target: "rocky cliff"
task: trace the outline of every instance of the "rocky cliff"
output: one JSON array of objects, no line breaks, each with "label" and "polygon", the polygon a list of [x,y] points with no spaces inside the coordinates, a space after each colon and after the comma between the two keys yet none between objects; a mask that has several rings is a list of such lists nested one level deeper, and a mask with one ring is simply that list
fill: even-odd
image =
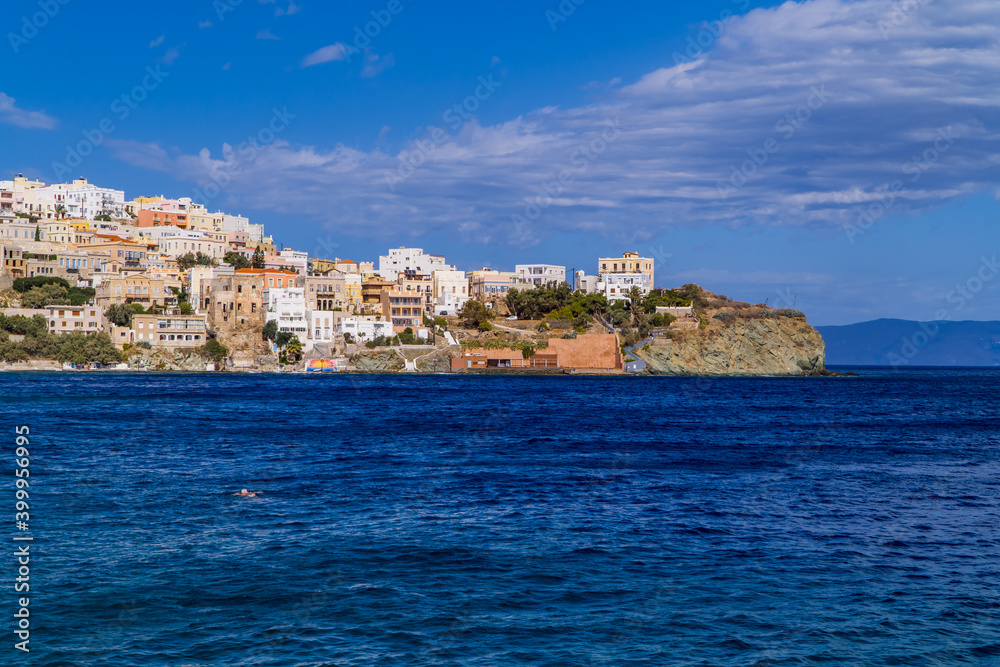
[{"label": "rocky cliff", "polygon": [[659,375],[802,376],[826,374],[825,363],[825,344],[820,334],[801,317],[775,317],[771,318],[734,318],[726,320],[707,318],[703,321],[705,327],[686,330],[668,330],[668,338],[658,338],[648,345],[637,348],[634,354],[646,363],[646,372]]},{"label": "rocky cliff", "polygon": [[397,372],[405,370],[405,360],[401,357],[393,350],[370,352],[363,352],[356,354],[350,358],[350,363],[357,371],[364,372]]}]

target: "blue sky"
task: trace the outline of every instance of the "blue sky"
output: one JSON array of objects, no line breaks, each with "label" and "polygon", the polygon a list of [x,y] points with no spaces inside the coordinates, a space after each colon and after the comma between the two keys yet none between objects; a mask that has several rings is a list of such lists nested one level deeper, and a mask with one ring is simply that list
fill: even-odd
[{"label": "blue sky", "polygon": [[[633,250],[656,257],[659,286],[696,282],[734,298],[800,307],[814,324],[841,324],[883,317],[929,320],[944,309],[950,319],[1000,319],[1000,276],[975,282],[998,249],[1000,4],[976,0],[816,0],[784,3],[714,0],[697,3],[512,2],[488,4],[407,0],[333,3],[250,0],[182,1],[159,6],[120,2],[101,3],[101,12],[78,0],[12,0],[2,8],[7,34],[0,48],[0,175],[20,172],[52,182],[67,173],[137,195],[202,196],[209,206],[248,215],[287,247],[360,260],[376,258],[390,246],[418,246],[444,255],[464,269],[539,261],[596,271],[596,257]],[[976,288],[958,309],[953,290],[971,280]],[[77,162],[69,149],[82,143],[86,155]]]}]

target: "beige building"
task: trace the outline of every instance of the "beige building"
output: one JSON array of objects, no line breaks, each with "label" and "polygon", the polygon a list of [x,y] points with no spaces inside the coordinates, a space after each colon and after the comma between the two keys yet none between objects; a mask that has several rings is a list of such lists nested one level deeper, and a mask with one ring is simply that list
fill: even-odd
[{"label": "beige building", "polygon": [[202,346],[207,339],[207,319],[203,316],[155,315],[134,315],[130,337],[132,343],[145,341],[155,348],[192,348]]},{"label": "beige building", "polygon": [[75,231],[67,220],[48,220],[39,223],[39,240],[51,243],[61,243],[59,244],[71,243],[75,241]]},{"label": "beige building", "polygon": [[422,294],[423,296],[423,308],[426,313],[432,312],[434,301],[434,284],[430,274],[421,274],[411,273],[409,274],[399,273],[397,279],[397,283],[405,291]]},{"label": "beige building", "polygon": [[38,223],[31,223],[26,220],[18,217],[16,220],[6,221],[0,226],[0,238],[5,242],[10,241],[19,242],[34,241],[38,227]]},{"label": "beige building", "polygon": [[[146,310],[151,306],[177,306],[178,298],[174,293],[167,281],[151,279],[143,274],[134,274],[102,279],[96,290],[96,303],[102,310],[113,304],[125,304],[140,303]],[[180,285],[174,285],[179,289]]]},{"label": "beige building", "polygon": [[69,279],[69,274],[66,269],[62,267],[54,255],[47,255],[29,254],[30,256],[25,259],[25,268],[27,273],[27,277],[54,277],[58,278]]},{"label": "beige building", "polygon": [[408,290],[398,285],[381,291],[381,299],[383,318],[391,322],[395,331],[400,332],[409,327],[415,330],[423,326],[425,295],[422,291]]},{"label": "beige building", "polygon": [[485,268],[469,273],[469,282],[470,296],[488,303],[504,299],[512,287],[516,285],[517,279],[517,274],[512,272],[503,272]]},{"label": "beige building", "polygon": [[[236,270],[233,275],[224,275],[207,282],[202,282],[201,308],[208,316],[209,325],[213,330],[228,329],[244,326],[264,325],[267,311],[264,306],[264,291],[268,288],[267,280],[274,281],[274,272],[251,269]],[[295,275],[280,274],[286,280],[290,279],[294,281]]]},{"label": "beige building", "polygon": [[212,280],[224,276],[231,276],[235,273],[235,269],[227,263],[211,267],[197,265],[186,271],[187,289],[189,299],[196,312],[203,312],[201,295],[205,293]]},{"label": "beige building", "polygon": [[55,305],[45,308],[50,333],[60,334],[69,332],[88,333],[96,333],[105,329],[103,311],[96,306],[76,306]]},{"label": "beige building", "polygon": [[304,282],[305,288],[305,298],[306,308],[311,311],[333,311],[338,308],[345,311],[349,305],[346,284],[346,275],[335,270],[323,275],[306,277]]}]

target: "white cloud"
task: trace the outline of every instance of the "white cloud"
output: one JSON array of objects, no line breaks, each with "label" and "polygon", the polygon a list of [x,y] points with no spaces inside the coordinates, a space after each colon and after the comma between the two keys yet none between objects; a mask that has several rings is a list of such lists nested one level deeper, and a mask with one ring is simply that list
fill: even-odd
[{"label": "white cloud", "polygon": [[276,7],[275,12],[275,16],[290,16],[298,13],[302,10],[302,6],[296,5],[294,1],[290,1],[289,6],[285,9],[280,7]]},{"label": "white cloud", "polygon": [[161,35],[150,42],[149,48],[154,48],[164,43],[165,39],[165,35]]},{"label": "white cloud", "polygon": [[677,285],[689,283],[710,284],[772,285],[782,287],[790,285],[813,285],[820,286],[833,284],[838,281],[838,277],[828,274],[801,272],[757,271],[733,271],[725,269],[716,269],[702,268],[694,270],[672,273],[662,276],[664,282]]},{"label": "white cloud", "polygon": [[16,106],[15,99],[5,94],[0,91],[0,123],[3,123],[27,129],[54,129],[58,123],[56,119],[40,111],[27,111]]},{"label": "white cloud", "polygon": [[[396,153],[273,143],[235,178],[227,190],[256,208],[326,220],[337,211],[336,228],[349,233],[455,231],[518,245],[537,242],[554,233],[581,230],[611,234],[623,229],[641,239],[680,223],[839,226],[856,218],[859,205],[885,199],[884,186],[899,180],[904,188],[891,207],[891,213],[916,212],[977,192],[994,192],[1000,175],[1000,108],[1000,4],[976,0],[920,5],[897,21],[898,4],[887,0],[813,0],[753,11],[729,23],[711,50],[674,65],[674,59],[636,81],[606,90],[595,103],[573,108],[547,107],[497,125],[481,126],[474,118],[446,141],[437,145],[422,136]],[[171,154],[165,158],[174,176],[197,184],[228,162],[204,150],[197,156]],[[345,58],[346,47],[337,43],[307,56],[302,67]],[[746,165],[754,168],[746,183],[720,198],[720,184]],[[442,102],[442,111],[465,99],[478,85],[470,82],[470,89]],[[529,221],[515,226],[514,213]],[[938,142],[942,131],[954,141]],[[386,174],[399,181],[388,188]]]},{"label": "white cloud", "polygon": [[171,65],[180,57],[182,49],[188,45],[185,42],[169,48],[159,61],[167,65]]},{"label": "white cloud", "polygon": [[202,29],[213,27],[214,23],[210,20],[207,20],[203,21],[199,21],[198,24],[199,28]]},{"label": "white cloud", "polygon": [[376,76],[395,65],[394,57],[392,53],[388,53],[384,56],[380,56],[372,50],[367,50],[365,56],[365,63],[360,75],[365,78],[371,78]]},{"label": "white cloud", "polygon": [[304,68],[319,64],[335,61],[343,61],[347,57],[348,49],[344,44],[339,42],[322,48],[310,54],[303,59],[300,66]]},{"label": "white cloud", "polygon": [[255,39],[262,40],[271,40],[280,41],[280,38],[276,36],[271,32],[270,28],[268,28],[258,32]]}]

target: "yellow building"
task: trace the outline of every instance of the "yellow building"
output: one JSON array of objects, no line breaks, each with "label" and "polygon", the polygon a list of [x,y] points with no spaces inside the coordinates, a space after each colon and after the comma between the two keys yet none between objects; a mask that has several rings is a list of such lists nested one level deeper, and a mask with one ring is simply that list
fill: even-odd
[{"label": "yellow building", "polygon": [[315,274],[326,274],[337,269],[337,264],[336,260],[312,258],[310,261],[312,265],[312,272]]},{"label": "yellow building", "polygon": [[598,259],[599,265],[598,275],[602,276],[606,274],[631,273],[647,274],[650,278],[650,287],[652,288],[655,284],[653,279],[655,264],[653,258],[640,257],[636,252],[625,252],[621,258],[602,258]]},{"label": "yellow building", "polygon": [[189,228],[209,232],[219,232],[226,234],[223,228],[225,214],[220,212],[210,213],[203,209],[191,210],[188,215],[189,224]]}]

